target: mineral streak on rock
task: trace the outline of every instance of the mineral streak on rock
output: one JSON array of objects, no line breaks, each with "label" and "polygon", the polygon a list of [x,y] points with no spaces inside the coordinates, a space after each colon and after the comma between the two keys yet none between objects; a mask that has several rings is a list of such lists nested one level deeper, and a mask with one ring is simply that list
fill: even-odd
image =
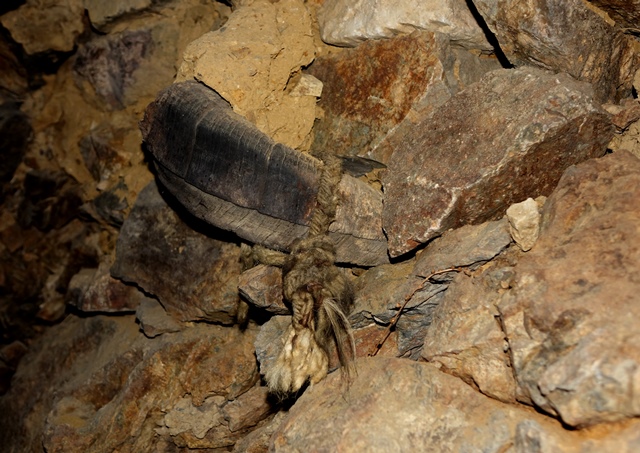
[{"label": "mineral streak on rock", "polygon": [[488,73],[482,80],[454,96],[414,129],[394,153],[382,181],[385,188],[383,224],[388,237],[390,256],[398,256],[439,235],[448,229],[481,222],[501,216],[509,205],[530,196],[548,195],[568,166],[589,158],[603,155],[613,134],[613,128],[608,114],[594,102],[590,86],[562,74],[553,74],[532,68],[498,70]]},{"label": "mineral streak on rock", "polygon": [[[246,120],[232,111],[228,104],[213,91],[195,82],[185,82],[170,86],[147,109],[141,128],[149,150],[154,157],[160,180],[181,203],[196,216],[220,228],[231,231],[252,242],[282,250],[289,250],[294,241],[306,234],[316,200],[321,162],[312,157],[274,142]],[[379,193],[365,183],[344,175],[338,188],[339,199],[335,223],[331,224],[330,235],[336,244],[338,261],[373,266],[387,261],[386,243],[381,224],[382,201]]]}]

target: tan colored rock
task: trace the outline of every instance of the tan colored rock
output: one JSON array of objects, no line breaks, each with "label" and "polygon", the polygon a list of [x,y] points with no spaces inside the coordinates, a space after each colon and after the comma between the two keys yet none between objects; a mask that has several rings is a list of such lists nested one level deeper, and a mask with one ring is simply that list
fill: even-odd
[{"label": "tan colored rock", "polygon": [[523,251],[529,251],[535,243],[539,235],[541,214],[540,213],[540,207],[536,201],[528,197],[525,201],[513,204],[506,210],[506,216],[509,222],[509,230],[514,240]]},{"label": "tan colored rock", "polygon": [[489,286],[489,280],[480,276],[469,277],[464,274],[458,274],[448,288],[441,303],[433,310],[433,320],[426,334],[422,355],[425,360],[434,364],[444,371],[460,378],[486,395],[504,402],[515,402],[516,385],[509,359],[505,335],[496,320],[498,313],[495,305],[500,299],[499,288]]},{"label": "tan colored rock", "polygon": [[640,221],[640,160],[627,152],[620,151],[599,159],[593,159],[568,169],[544,207],[541,233],[535,247],[519,260],[515,268],[514,288],[504,295],[498,307],[508,341],[514,373],[519,386],[517,398],[560,418],[567,425],[579,427],[637,417],[640,413],[640,337],[637,322],[640,317],[638,271],[640,267],[640,230],[636,227]]},{"label": "tan colored rock", "polygon": [[489,50],[493,49],[464,1],[458,0],[439,1],[435,0],[424,1],[418,4],[411,1],[377,0],[373,1],[353,0],[326,0],[319,11],[318,16],[322,38],[327,43],[340,46],[356,46],[361,42],[368,39],[390,38],[399,34],[408,34],[417,29],[443,33],[453,42],[467,48]]},{"label": "tan colored rock", "polygon": [[[180,408],[203,413],[212,408],[211,402],[219,403],[222,407],[230,402],[237,404],[240,397],[254,386],[258,378],[253,349],[254,329],[244,331],[205,324],[194,325],[178,333],[168,333],[151,340],[139,332],[133,316],[110,317],[98,316],[81,319],[71,315],[61,324],[55,327],[31,348],[16,375],[16,380],[10,391],[0,401],[2,410],[16,415],[4,421],[0,437],[5,452],[41,451],[43,447],[51,452],[86,451],[104,452],[121,451],[156,451],[161,443],[174,446],[184,440],[184,432],[170,434],[164,423],[165,416]],[[246,426],[237,421],[243,428],[232,433],[225,415],[214,425],[201,418],[191,416],[189,424],[174,413],[169,417],[176,431],[186,428],[195,430],[211,448],[232,446],[246,431]],[[46,376],[47,386],[43,386],[43,376]]]},{"label": "tan colored rock", "polygon": [[[411,451],[507,451],[511,452],[550,451],[564,453],[593,450],[606,445],[602,440],[588,435],[582,438],[577,433],[564,430],[558,423],[528,409],[495,401],[477,392],[457,378],[443,373],[430,364],[418,363],[403,359],[361,359],[357,364],[357,376],[348,388],[342,385],[339,374],[335,374],[307,390],[297,401],[271,439],[270,452],[326,451],[354,452],[371,451],[400,452]],[[614,427],[608,434],[609,445],[632,450],[639,442],[628,430]],[[534,449],[537,444],[550,449]]]},{"label": "tan colored rock", "polygon": [[602,102],[614,102],[631,95],[632,81],[640,63],[633,40],[608,23],[581,0],[475,0],[474,4],[499,42],[501,48],[511,63],[517,66],[529,65],[557,72],[564,72],[579,80],[591,83],[594,88],[596,99]]},{"label": "tan colored rock", "polygon": [[313,61],[315,50],[309,12],[301,0],[284,0],[274,3],[267,0],[259,0],[235,10],[223,28],[206,34],[190,44],[184,54],[176,81],[197,80],[212,88],[231,104],[236,112],[245,117],[275,141],[297,149],[309,148],[310,134],[315,118],[316,96],[289,95],[288,84],[293,74]]},{"label": "tan colored rock", "polygon": [[49,51],[62,52],[69,52],[73,50],[76,43],[76,38],[84,31],[83,16],[84,11],[83,0],[29,0],[18,9],[11,11],[0,17],[0,22],[11,34],[12,38],[23,46],[26,53],[30,55]]}]

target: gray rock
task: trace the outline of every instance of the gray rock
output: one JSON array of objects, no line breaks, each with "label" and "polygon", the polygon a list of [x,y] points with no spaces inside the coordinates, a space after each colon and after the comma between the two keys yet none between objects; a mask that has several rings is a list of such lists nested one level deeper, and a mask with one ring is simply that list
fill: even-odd
[{"label": "gray rock", "polygon": [[178,216],[165,202],[159,194],[154,182],[141,191],[129,216],[123,225],[116,246],[116,259],[110,273],[115,277],[138,285],[147,292],[157,296],[169,314],[179,320],[188,321],[204,320],[229,324],[234,323],[239,299],[237,288],[239,276],[241,272],[240,247],[232,243],[217,240],[195,231],[180,220]]},{"label": "gray rock", "polygon": [[465,267],[491,260],[505,249],[511,242],[506,219],[496,220],[478,225],[466,225],[454,230],[445,232],[442,236],[432,241],[425,249],[418,253],[413,271],[414,275],[426,277],[435,272],[455,267]]},{"label": "gray rock", "polygon": [[523,2],[519,0],[474,0],[475,5],[498,40],[501,48],[511,63],[517,66],[530,65],[554,71],[567,73],[579,80],[591,83],[594,88],[595,96],[600,102],[615,101],[631,96],[632,80],[639,64],[632,38],[626,36],[618,29],[609,24],[581,0],[534,0]]},{"label": "gray rock", "polygon": [[165,333],[177,332],[183,329],[183,326],[173,318],[168,315],[162,306],[157,300],[150,298],[145,298],[136,309],[136,318],[140,324],[140,328],[147,337],[152,338]]},{"label": "gray rock", "polygon": [[144,58],[149,58],[154,45],[151,30],[138,30],[126,31],[116,34],[103,36],[90,41],[80,48],[77,54],[74,66],[74,71],[89,82],[106,107],[113,109],[121,109],[131,102],[128,95],[136,79],[135,73]]},{"label": "gray rock", "polygon": [[640,240],[638,201],[640,197],[640,160],[629,153],[621,151],[600,159],[593,159],[568,169],[544,207],[541,233],[535,247],[519,260],[515,268],[514,288],[504,295],[498,306],[502,324],[507,335],[513,369],[519,386],[517,398],[560,418],[566,425],[578,427],[636,417],[640,414],[640,393],[634,383],[640,379],[640,336],[637,326],[640,310],[637,300],[640,289],[637,276],[640,268],[640,257],[637,246]]},{"label": "gray rock", "polygon": [[475,49],[492,50],[483,32],[463,0],[449,0],[443,1],[429,0],[418,5],[410,1],[377,0],[373,2],[360,0],[326,0],[317,14],[322,38],[327,43],[340,46],[355,46],[368,39],[390,38],[398,34],[407,34],[417,29],[443,33],[452,41],[467,48]]},{"label": "gray rock", "polygon": [[399,256],[451,228],[478,223],[502,216],[509,204],[530,196],[547,195],[555,186],[563,171],[570,165],[592,157],[603,155],[614,131],[607,114],[594,102],[589,85],[578,82],[563,74],[553,74],[530,68],[491,71],[480,81],[454,96],[417,127],[406,138],[402,147],[395,150],[382,180],[385,190],[383,225],[387,234],[390,256]]}]

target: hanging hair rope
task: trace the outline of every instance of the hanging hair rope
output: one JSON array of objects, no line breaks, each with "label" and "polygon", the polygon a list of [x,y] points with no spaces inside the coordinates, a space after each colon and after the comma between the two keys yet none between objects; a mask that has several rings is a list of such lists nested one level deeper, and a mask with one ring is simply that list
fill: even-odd
[{"label": "hanging hair rope", "polygon": [[328,371],[330,351],[335,347],[344,372],[350,377],[354,372],[355,344],[351,327],[347,317],[353,302],[353,294],[349,280],[335,265],[335,247],[328,234],[330,225],[334,221],[338,202],[337,188],[342,176],[341,158],[328,154],[322,158],[324,163],[320,178],[316,205],[307,236],[295,244],[283,267],[283,291],[285,299],[290,302],[293,310],[292,322],[285,335],[284,346],[274,365],[266,373],[265,378],[271,391],[280,394],[296,393],[308,380],[312,385],[323,379]]}]

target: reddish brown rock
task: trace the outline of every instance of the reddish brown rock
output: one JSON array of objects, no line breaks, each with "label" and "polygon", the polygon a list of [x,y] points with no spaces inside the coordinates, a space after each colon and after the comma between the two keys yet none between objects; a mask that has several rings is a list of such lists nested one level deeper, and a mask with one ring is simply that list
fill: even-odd
[{"label": "reddish brown rock", "polygon": [[318,104],[323,110],[323,117],[317,120],[314,127],[315,137],[312,150],[337,149],[341,155],[359,156],[386,163],[392,150],[385,137],[404,121],[413,124],[426,116],[443,103],[454,93],[480,78],[487,70],[500,68],[496,60],[479,58],[461,49],[452,48],[447,37],[438,33],[415,32],[410,35],[397,37],[387,40],[367,40],[359,46],[330,56],[318,58],[307,71],[323,82],[322,96]]},{"label": "reddish brown rock", "polygon": [[239,298],[237,288],[238,280],[241,270],[240,247],[235,244],[214,239],[197,232],[181,221],[177,214],[167,205],[158,192],[153,182],[141,192],[118,237],[115,262],[111,270],[112,275],[127,282],[137,284],[146,291],[157,296],[167,311],[177,319],[182,321],[205,320],[230,324],[234,322]]},{"label": "reddish brown rock", "polygon": [[254,306],[276,315],[286,315],[291,313],[290,309],[284,304],[282,288],[282,269],[274,266],[269,266],[260,264],[242,273],[239,278],[238,289],[241,295],[250,303]]},{"label": "reddish brown rock", "polygon": [[109,265],[105,263],[97,269],[83,269],[77,274],[73,276],[69,284],[66,297],[67,303],[84,312],[128,312],[135,311],[139,304],[147,298],[143,293],[134,286],[125,284],[121,281],[112,277],[109,272]]},{"label": "reddish brown rock", "polygon": [[476,84],[457,94],[439,108],[408,135],[401,147],[395,150],[382,181],[385,188],[383,222],[388,238],[390,256],[399,256],[449,229],[481,222],[502,216],[509,205],[517,201],[550,193],[566,167],[588,158],[603,155],[614,131],[608,116],[593,100],[590,87],[563,74],[553,74],[530,68],[492,71]]},{"label": "reddish brown rock", "polygon": [[635,53],[633,41],[619,30],[610,25],[595,12],[588,8],[582,0],[475,0],[474,4],[499,42],[501,48],[511,63],[517,66],[526,65],[567,73],[579,80],[591,83],[594,87],[595,95],[600,102],[615,101],[631,95],[632,81],[639,62]]},{"label": "reddish brown rock", "polygon": [[620,151],[600,159],[593,159],[568,169],[544,207],[541,233],[535,247],[519,260],[515,268],[514,288],[504,296],[498,307],[508,342],[515,376],[519,385],[518,398],[560,418],[567,425],[578,427],[640,416],[640,394],[637,383],[640,379],[640,335],[637,321],[640,317],[639,293],[640,245],[640,159],[626,152]]}]

